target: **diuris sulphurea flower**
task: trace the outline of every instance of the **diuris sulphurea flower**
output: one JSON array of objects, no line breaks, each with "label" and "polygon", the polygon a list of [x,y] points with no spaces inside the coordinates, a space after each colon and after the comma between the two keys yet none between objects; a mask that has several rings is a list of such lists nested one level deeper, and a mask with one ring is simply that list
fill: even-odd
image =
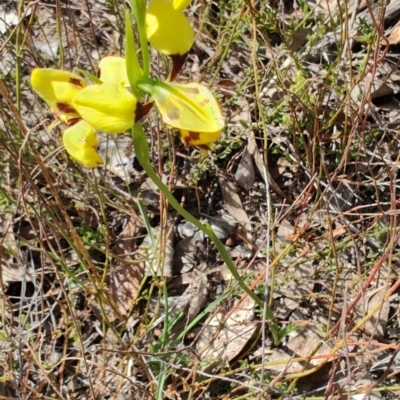
[{"label": "diuris sulphurea flower", "polygon": [[66,129],[63,134],[63,144],[70,156],[87,167],[94,167],[103,164],[103,160],[96,151],[98,140],[95,130],[100,130],[109,133],[121,133],[133,126],[136,121],[137,100],[127,87],[128,81],[124,59],[120,57],[104,57],[100,63],[100,84],[87,85],[81,77],[65,71],[53,69],[35,69],[31,76],[31,84],[36,93],[47,103],[54,114],[60,121],[66,124]]},{"label": "diuris sulphurea flower", "polygon": [[[190,4],[191,0],[152,0],[146,10],[146,0],[131,1],[138,15],[139,37],[144,48],[142,66],[137,58],[129,13],[125,17],[127,27],[126,44],[127,59],[120,57],[105,57],[99,63],[99,79],[85,71],[79,71],[92,81],[89,85],[79,76],[68,72],[54,69],[34,69],[31,78],[32,87],[49,106],[58,120],[67,125],[63,134],[63,144],[70,156],[87,167],[96,167],[104,162],[96,150],[98,143],[96,130],[111,134],[120,134],[133,127],[138,120],[149,112],[154,103],[161,114],[163,121],[169,126],[179,130],[181,139],[185,144],[196,146],[203,150],[210,150],[214,142],[218,139],[225,124],[217,100],[205,86],[197,83],[181,84],[171,82],[181,67],[177,60],[183,61],[193,42],[193,32],[182,10]],[[147,47],[147,39],[158,50],[172,57],[174,62],[169,78],[165,81],[156,81],[150,77],[149,54]],[[152,98],[150,102],[143,105],[138,100],[144,91]]]}]

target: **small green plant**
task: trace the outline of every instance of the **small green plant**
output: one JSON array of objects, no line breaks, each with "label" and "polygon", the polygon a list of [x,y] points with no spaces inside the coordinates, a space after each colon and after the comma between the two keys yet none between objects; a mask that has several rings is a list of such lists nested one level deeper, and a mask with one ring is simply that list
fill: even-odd
[{"label": "small green plant", "polygon": [[86,248],[87,249],[91,249],[91,248],[99,246],[99,244],[104,243],[104,239],[106,234],[106,230],[104,226],[101,225],[95,230],[86,225],[82,225],[84,226],[77,228],[77,232],[82,239],[83,242]]},{"label": "small green plant", "polygon": [[363,18],[359,18],[357,22],[359,31],[358,38],[357,38],[360,43],[368,44],[370,45],[375,43],[376,37],[377,32],[372,23],[367,21]]}]

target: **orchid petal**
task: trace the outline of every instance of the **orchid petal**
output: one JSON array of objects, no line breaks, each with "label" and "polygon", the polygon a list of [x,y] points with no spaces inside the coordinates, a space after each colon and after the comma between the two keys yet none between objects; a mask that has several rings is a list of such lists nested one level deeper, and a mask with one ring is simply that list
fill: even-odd
[{"label": "orchid petal", "polygon": [[100,155],[95,151],[98,144],[98,139],[96,134],[94,128],[85,121],[81,120],[76,123],[65,130],[63,134],[63,143],[66,150],[71,157],[88,168],[93,168],[103,164],[104,162]]},{"label": "orchid petal", "polygon": [[121,133],[132,127],[135,122],[135,112],[137,103],[136,99],[130,91],[121,85],[118,86],[107,84],[101,85],[92,85],[79,92],[74,98],[72,103],[74,107],[79,113],[82,118],[96,129],[110,134],[115,133]]},{"label": "orchid petal", "polygon": [[173,8],[176,10],[182,10],[188,6],[189,6],[192,1],[193,0],[173,0]]},{"label": "orchid petal", "polygon": [[108,84],[118,86],[120,83],[124,86],[128,86],[129,82],[126,70],[126,62],[124,58],[120,57],[113,56],[103,57],[99,64],[100,74],[100,79],[104,84]]},{"label": "orchid petal", "polygon": [[149,5],[146,14],[147,36],[150,43],[157,51],[167,55],[183,55],[190,51],[194,39],[194,34],[189,22],[181,10],[175,9],[172,2],[165,0],[152,0]]},{"label": "orchid petal", "polygon": [[77,93],[87,86],[85,81],[77,75],[65,71],[54,69],[34,69],[31,75],[31,83],[34,90],[48,105],[55,114],[64,122],[66,122],[68,118],[75,118],[80,116],[72,106],[72,100]]},{"label": "orchid petal", "polygon": [[140,88],[150,94],[153,98],[164,122],[169,125],[176,128],[192,132],[216,133],[223,129],[225,125],[220,108],[217,101],[208,88],[198,83],[180,84],[169,82],[158,82],[154,81],[150,83],[139,84]]},{"label": "orchid petal", "polygon": [[212,147],[212,143],[218,140],[221,134],[221,131],[211,132],[197,132],[180,129],[180,135],[181,141],[187,145],[197,146],[203,149],[205,148],[211,151]]}]

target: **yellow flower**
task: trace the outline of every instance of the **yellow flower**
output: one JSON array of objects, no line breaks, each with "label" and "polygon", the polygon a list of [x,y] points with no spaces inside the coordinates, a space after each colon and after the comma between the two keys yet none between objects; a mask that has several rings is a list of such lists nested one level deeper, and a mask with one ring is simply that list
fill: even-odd
[{"label": "yellow flower", "polygon": [[188,6],[192,1],[193,0],[173,0],[173,6],[175,10],[182,10]]},{"label": "yellow flower", "polygon": [[105,57],[100,63],[100,79],[103,84],[96,84],[88,86],[75,95],[72,101],[72,105],[83,119],[95,128],[109,134],[121,133],[132,127],[135,124],[137,100],[130,90],[126,88],[128,81],[124,59],[120,57]]},{"label": "yellow flower", "polygon": [[72,105],[72,100],[77,93],[87,86],[85,81],[80,77],[74,74],[65,71],[53,69],[34,69],[31,75],[31,84],[34,90],[48,105],[57,118],[64,123],[71,118],[78,118],[79,115]]},{"label": "yellow flower", "polygon": [[86,167],[91,168],[96,167],[103,164],[103,160],[99,154],[95,151],[98,145],[98,138],[93,127],[83,120],[77,120],[76,122],[72,121],[71,125],[63,132],[63,143],[66,150],[71,157]]},{"label": "yellow flower", "polygon": [[188,53],[193,43],[194,37],[193,31],[187,19],[182,11],[182,5],[187,5],[188,1],[184,0],[176,1],[172,2],[167,0],[152,0],[149,5],[146,14],[147,36],[150,43],[156,50],[168,56],[177,55],[183,55]]}]

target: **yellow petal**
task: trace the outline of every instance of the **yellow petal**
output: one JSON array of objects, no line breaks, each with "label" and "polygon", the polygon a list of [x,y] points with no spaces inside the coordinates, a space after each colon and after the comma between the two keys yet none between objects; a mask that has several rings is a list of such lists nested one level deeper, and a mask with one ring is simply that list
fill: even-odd
[{"label": "yellow petal", "polygon": [[98,143],[98,139],[96,134],[94,128],[84,121],[82,119],[64,131],[63,136],[63,143],[66,150],[71,157],[88,168],[93,168],[103,164],[103,160],[96,150]]},{"label": "yellow petal", "polygon": [[126,70],[126,63],[124,58],[120,57],[113,56],[103,57],[99,64],[100,74],[100,80],[105,84],[109,84],[117,86],[121,84],[128,87],[129,83]]},{"label": "yellow petal", "polygon": [[218,103],[208,88],[198,83],[180,84],[169,82],[155,82],[151,87],[147,87],[153,98],[159,111],[161,114],[165,123],[173,127],[184,130],[194,132],[215,133],[223,129],[225,125]]},{"label": "yellow petal", "polygon": [[85,81],[80,77],[69,72],[55,69],[34,69],[31,75],[31,83],[34,90],[49,106],[54,113],[64,122],[69,118],[76,118],[80,116],[72,106],[72,99],[77,93],[87,86]]},{"label": "yellow petal", "polygon": [[121,85],[118,86],[114,85],[105,84],[101,85],[92,85],[88,86],[77,94],[72,101],[74,107],[79,113],[82,118],[96,129],[110,134],[115,133],[121,133],[132,127],[135,122],[136,99],[130,91]]},{"label": "yellow petal", "polygon": [[183,12],[179,9],[174,9],[173,3],[167,0],[152,0],[149,5],[146,14],[147,36],[150,43],[157,51],[167,55],[182,55],[188,53],[193,43],[194,37],[193,31],[188,21]]},{"label": "yellow petal", "polygon": [[220,135],[221,135],[221,131],[213,132],[197,132],[189,131],[181,129],[180,132],[181,141],[187,145],[192,145],[202,147],[202,146],[208,149],[212,149],[212,143],[219,139]]},{"label": "yellow petal", "polygon": [[176,10],[182,10],[188,6],[192,1],[193,0],[173,0],[173,8]]}]

